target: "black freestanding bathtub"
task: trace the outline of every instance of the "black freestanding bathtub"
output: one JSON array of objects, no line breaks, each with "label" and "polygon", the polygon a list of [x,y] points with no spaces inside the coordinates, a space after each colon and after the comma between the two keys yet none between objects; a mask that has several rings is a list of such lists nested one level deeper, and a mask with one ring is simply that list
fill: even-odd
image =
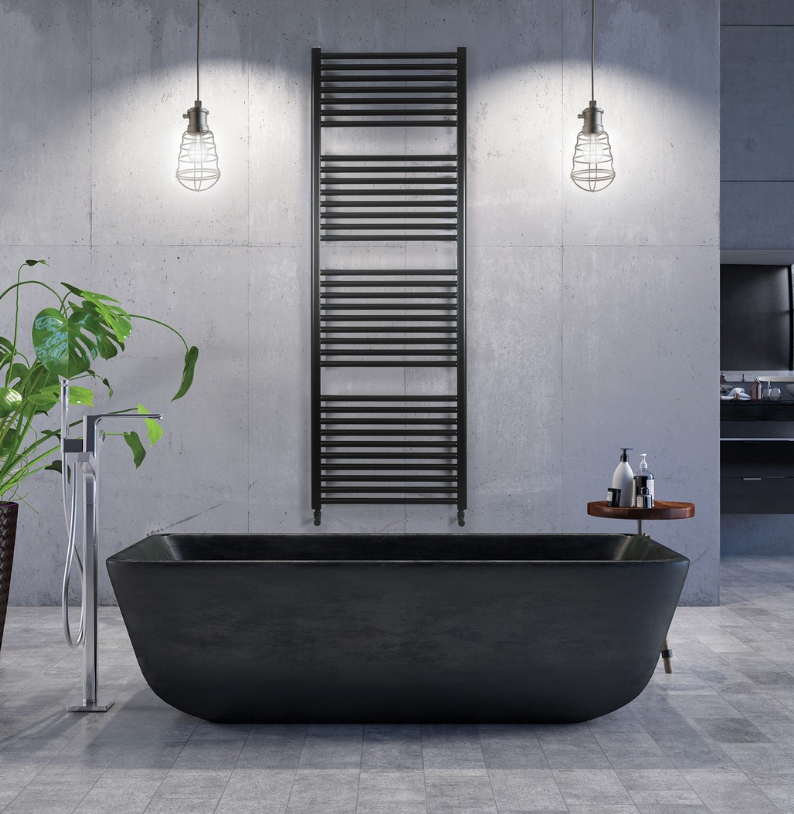
[{"label": "black freestanding bathtub", "polygon": [[278,535],[171,534],[148,537],[107,560],[110,577],[143,675],[157,696],[180,710],[214,722],[579,722],[609,713],[630,702],[643,690],[652,675],[687,573],[689,560],[643,535]]}]

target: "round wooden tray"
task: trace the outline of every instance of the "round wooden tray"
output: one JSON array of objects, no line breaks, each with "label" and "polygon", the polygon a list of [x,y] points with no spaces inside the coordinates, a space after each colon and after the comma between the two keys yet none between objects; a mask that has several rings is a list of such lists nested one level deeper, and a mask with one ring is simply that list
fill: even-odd
[{"label": "round wooden tray", "polygon": [[655,501],[654,508],[611,507],[607,505],[606,501],[596,501],[587,503],[587,513],[592,516],[605,518],[639,520],[665,520],[690,518],[695,516],[695,504],[687,502]]}]

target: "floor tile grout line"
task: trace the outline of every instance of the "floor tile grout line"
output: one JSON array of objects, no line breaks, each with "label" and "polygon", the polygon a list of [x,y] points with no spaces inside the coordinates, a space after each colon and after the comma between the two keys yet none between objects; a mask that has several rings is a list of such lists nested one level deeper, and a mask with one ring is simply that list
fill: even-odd
[{"label": "floor tile grout line", "polygon": [[366,729],[366,724],[363,724],[361,730],[361,747],[359,753],[359,762],[357,784],[357,789],[355,806],[354,811],[358,813],[361,784],[361,780],[363,760],[363,755],[364,741]]},{"label": "floor tile grout line", "polygon": [[427,789],[427,777],[424,756],[424,748],[421,723],[418,728],[419,732],[419,737],[420,755],[422,763],[423,784],[425,799],[425,811],[429,814],[429,803]]},{"label": "floor tile grout line", "polygon": [[289,811],[292,795],[295,785],[295,781],[297,778],[297,774],[300,769],[301,761],[305,747],[308,734],[309,726],[307,725],[304,729],[302,742],[300,751],[293,776],[293,779],[287,801],[284,811],[285,814]]},{"label": "floor tile grout line", "polygon": [[220,804],[235,770],[236,769],[246,745],[253,731],[253,725],[248,731],[248,732],[230,772],[229,771],[229,776],[226,780],[224,787],[213,810],[213,814],[217,809]]}]

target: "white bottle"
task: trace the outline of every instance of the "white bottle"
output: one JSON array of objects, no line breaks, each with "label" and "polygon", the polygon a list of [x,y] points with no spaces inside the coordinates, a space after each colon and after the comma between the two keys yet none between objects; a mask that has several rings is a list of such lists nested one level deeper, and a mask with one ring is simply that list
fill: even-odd
[{"label": "white bottle", "polygon": [[633,448],[621,448],[621,452],[620,461],[614,472],[612,480],[612,488],[620,489],[620,507],[632,507],[634,504],[634,477],[633,472],[628,462],[628,451]]}]

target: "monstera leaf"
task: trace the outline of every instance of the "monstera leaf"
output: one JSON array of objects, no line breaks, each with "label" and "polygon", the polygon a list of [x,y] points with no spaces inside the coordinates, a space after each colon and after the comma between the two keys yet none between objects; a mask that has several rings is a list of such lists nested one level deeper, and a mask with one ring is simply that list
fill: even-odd
[{"label": "monstera leaf", "polygon": [[129,432],[124,432],[123,435],[124,440],[132,451],[134,464],[136,468],[140,467],[146,455],[146,452],[137,433],[133,431]]},{"label": "monstera leaf", "polygon": [[118,352],[116,346],[123,348],[123,343],[119,342],[92,303],[86,303],[87,308],[75,307],[68,317],[56,309],[48,308],[41,311],[34,320],[32,335],[34,348],[41,364],[52,373],[70,379],[89,370],[94,359],[99,355],[106,359],[112,358]]},{"label": "monstera leaf", "polygon": [[119,344],[122,345],[129,338],[131,331],[131,323],[129,314],[120,305],[118,301],[108,296],[76,287],[66,283],[62,283],[69,291],[83,299],[82,307],[90,311],[89,302],[105,323],[113,332]]},{"label": "monstera leaf", "polygon": [[0,367],[6,364],[11,358],[14,351],[14,347],[11,341],[4,337],[0,336]]},{"label": "monstera leaf", "polygon": [[[156,420],[146,418],[148,419],[143,419],[145,423],[150,447],[154,445],[163,436],[163,426]],[[146,414],[150,412],[140,402],[137,406],[138,414]]]},{"label": "monstera leaf", "polygon": [[185,355],[182,378],[180,386],[177,393],[173,396],[172,401],[179,399],[187,393],[191,386],[193,381],[195,368],[198,359],[199,351],[196,346],[191,346],[187,351]]},{"label": "monstera leaf", "polygon": [[[37,393],[30,396],[29,401],[38,407],[48,410],[56,404],[60,399],[60,385],[53,385],[40,389]],[[93,392],[87,388],[72,385],[69,389],[69,404],[78,405],[93,406]]]},{"label": "monstera leaf", "polygon": [[22,395],[15,389],[11,387],[0,387],[0,418],[4,418],[16,410],[22,404]]}]

